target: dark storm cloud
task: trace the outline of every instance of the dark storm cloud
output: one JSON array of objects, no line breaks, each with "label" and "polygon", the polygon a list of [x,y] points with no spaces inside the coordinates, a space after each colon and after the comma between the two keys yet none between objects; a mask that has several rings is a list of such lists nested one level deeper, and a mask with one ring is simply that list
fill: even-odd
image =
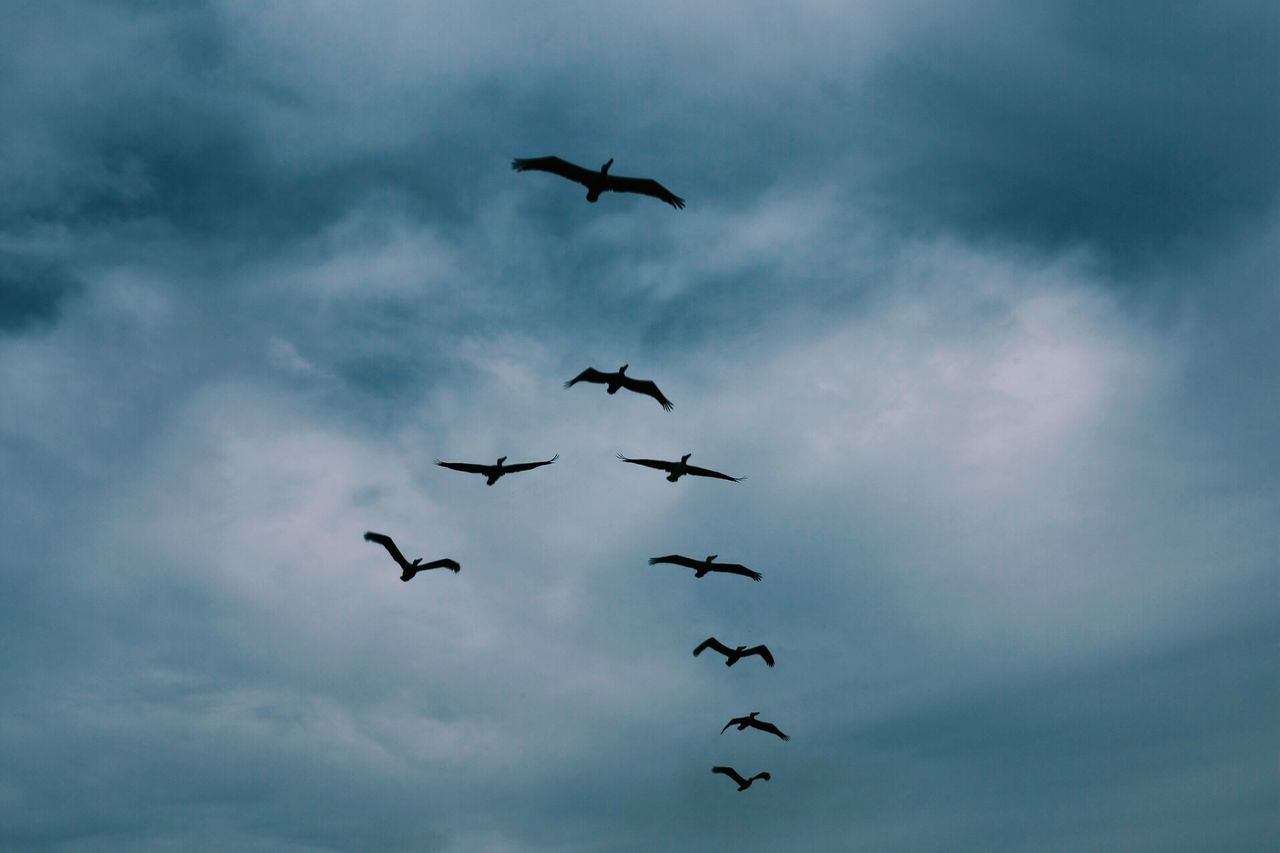
[{"label": "dark storm cloud", "polygon": [[0,333],[22,331],[29,328],[53,323],[57,318],[61,303],[79,290],[80,284],[72,275],[50,262],[30,259],[0,251]]}]

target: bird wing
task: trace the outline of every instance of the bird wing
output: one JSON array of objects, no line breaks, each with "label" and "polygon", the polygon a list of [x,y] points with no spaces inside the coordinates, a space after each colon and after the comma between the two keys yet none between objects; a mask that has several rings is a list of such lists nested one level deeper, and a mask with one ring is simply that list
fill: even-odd
[{"label": "bird wing", "polygon": [[648,459],[634,459],[626,457],[618,452],[617,457],[623,461],[644,466],[667,471],[671,471],[675,463],[667,461]]},{"label": "bird wing", "polygon": [[771,778],[770,773],[762,771],[752,776],[750,780],[760,779],[768,782]]},{"label": "bird wing", "polygon": [[761,656],[769,667],[773,667],[775,663],[773,657],[768,649],[765,645],[758,645],[744,650],[742,654],[744,656],[757,655]]},{"label": "bird wing", "polygon": [[650,380],[633,379],[624,375],[622,379],[622,385],[630,391],[649,396],[658,401],[665,410],[669,411],[673,409],[673,405],[670,400],[665,397],[654,382]]},{"label": "bird wing", "polygon": [[725,775],[731,778],[740,786],[748,783],[737,771],[730,767],[722,766],[714,766],[711,770],[713,774],[717,773]]},{"label": "bird wing", "polygon": [[717,572],[731,573],[748,577],[758,582],[762,579],[762,574],[752,570],[740,564],[724,563],[713,563],[709,567],[710,571]]},{"label": "bird wing", "polygon": [[762,723],[757,721],[749,721],[748,724],[762,731],[776,735],[785,741],[790,740],[789,736],[785,734],[774,724],[766,722]]},{"label": "bird wing", "polygon": [[408,562],[390,537],[384,534],[368,531],[363,535],[364,541],[374,542],[381,545],[387,550],[394,561],[398,564],[403,566],[408,564]]},{"label": "bird wing", "polygon": [[519,172],[534,170],[549,172],[587,186],[592,177],[600,175],[598,171],[589,170],[566,161],[555,156],[524,159],[517,158],[512,160],[512,168]]},{"label": "bird wing", "polygon": [[461,565],[456,561],[449,558],[443,558],[431,562],[418,565],[419,571],[440,568],[448,569],[456,573],[460,571]]},{"label": "bird wing", "polygon": [[699,562],[683,556],[674,554],[665,556],[649,558],[648,564],[653,565],[661,563],[666,563],[673,564],[693,569],[699,568],[702,564]]},{"label": "bird wing", "polygon": [[590,382],[594,383],[607,384],[609,378],[609,374],[604,373],[593,368],[589,367],[574,378],[564,383],[564,387],[568,388],[580,381]]},{"label": "bird wing", "polygon": [[606,188],[610,191],[642,194],[654,197],[679,209],[684,208],[684,200],[668,190],[655,180],[651,179],[608,175],[606,181]]},{"label": "bird wing", "polygon": [[434,463],[439,466],[454,470],[471,473],[489,474],[493,470],[494,466],[473,463],[451,462],[445,462],[437,459]]},{"label": "bird wing", "polygon": [[711,636],[693,650],[693,654],[696,658],[705,649],[710,648],[728,657],[733,651],[715,638]]},{"label": "bird wing", "polygon": [[741,721],[741,718],[733,718],[722,728],[721,735],[729,728],[737,724]]},{"label": "bird wing", "polygon": [[504,472],[508,473],[525,471],[554,463],[559,457],[558,453],[549,460],[537,461],[503,466]]},{"label": "bird wing", "polygon": [[690,475],[717,478],[736,482],[740,482],[746,479],[746,477],[734,477],[712,470],[695,466],[689,465],[686,472]]}]

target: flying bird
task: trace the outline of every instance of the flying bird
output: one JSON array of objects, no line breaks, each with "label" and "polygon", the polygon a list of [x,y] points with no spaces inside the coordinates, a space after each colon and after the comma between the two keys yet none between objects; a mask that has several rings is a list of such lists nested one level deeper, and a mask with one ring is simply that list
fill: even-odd
[{"label": "flying bird", "polygon": [[615,176],[608,173],[614,159],[603,164],[598,172],[575,165],[555,156],[536,158],[512,160],[512,168],[519,172],[534,170],[552,173],[583,185],[588,189],[586,200],[594,204],[603,192],[609,191],[641,194],[651,196],[680,209],[684,207],[684,200],[672,193],[654,179]]},{"label": "flying bird", "polygon": [[402,570],[401,580],[406,582],[412,579],[418,572],[438,568],[448,569],[456,573],[460,571],[460,564],[454,560],[446,558],[423,564],[420,558],[415,559],[412,563],[408,562],[390,537],[386,535],[369,531],[363,535],[364,540],[382,545]]},{"label": "flying bird", "polygon": [[785,741],[790,740],[789,736],[785,734],[772,723],[757,721],[758,712],[752,711],[749,716],[733,718],[722,728],[722,734],[732,726],[737,725],[738,731],[743,731],[750,727],[775,735]]},{"label": "flying bird", "polygon": [[667,563],[681,566],[695,570],[695,578],[702,578],[709,572],[718,572],[735,574],[744,576],[758,582],[762,577],[761,573],[752,570],[740,564],[726,563],[712,563],[718,555],[708,555],[705,560],[699,561],[683,556],[674,554],[661,557],[653,557],[648,560],[649,565]]},{"label": "flying bird", "polygon": [[491,486],[495,484],[499,478],[507,474],[522,472],[553,463],[559,458],[558,454],[547,460],[508,465],[504,464],[507,456],[499,457],[494,465],[487,465],[472,463],[435,461],[436,465],[454,470],[470,473],[482,474],[486,476],[486,485]]},{"label": "flying bird", "polygon": [[620,453],[616,456],[625,462],[667,471],[669,475],[665,478],[671,482],[675,482],[681,477],[686,475],[716,478],[737,482],[743,481],[747,477],[734,477],[712,470],[690,465],[686,462],[692,454],[684,454],[678,462],[648,459],[634,459],[626,457]]},{"label": "flying bird", "polygon": [[722,774],[727,776],[737,783],[739,792],[744,791],[757,779],[761,779],[767,781],[771,779],[770,773],[762,771],[748,778],[742,777],[737,771],[730,767],[724,766],[715,766],[710,770],[714,774]]},{"label": "flying bird", "polygon": [[654,382],[626,376],[625,372],[630,364],[624,364],[614,373],[602,372],[590,367],[574,378],[564,383],[564,387],[568,388],[579,382],[587,382],[605,384],[607,393],[613,395],[622,387],[630,391],[652,397],[667,411],[672,410],[673,404],[662,393]]},{"label": "flying bird", "polygon": [[710,637],[694,649],[692,653],[695,657],[708,648],[720,653],[727,658],[725,665],[730,668],[742,658],[758,654],[770,668],[776,664],[773,657],[765,645],[758,645],[748,648],[742,645],[732,649],[720,642],[715,637]]}]

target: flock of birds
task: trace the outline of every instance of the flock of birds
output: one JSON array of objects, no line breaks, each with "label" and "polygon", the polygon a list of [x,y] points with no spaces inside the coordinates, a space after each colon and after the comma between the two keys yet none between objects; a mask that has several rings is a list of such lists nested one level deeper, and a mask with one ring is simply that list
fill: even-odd
[{"label": "flock of birds", "polygon": [[[685,202],[653,179],[609,175],[612,158],[595,171],[550,156],[530,159],[515,159],[511,167],[517,171],[543,171],[555,174],[588,187],[586,201],[595,203],[604,191],[649,195],[681,210]],[[605,372],[589,367],[563,384],[566,389],[580,382],[603,384],[611,396],[621,389],[654,398],[667,412],[674,406],[653,381],[625,375],[630,364],[624,364],[616,372]],[[434,460],[437,466],[456,471],[485,476],[486,486],[493,486],[502,476],[529,471],[553,464],[559,458],[557,454],[546,460],[507,464],[507,456],[499,457],[494,464]],[[456,560],[445,558],[423,563],[421,557],[409,562],[389,535],[370,531],[364,533],[364,540],[383,546],[401,570],[401,581],[407,582],[423,571],[442,568],[458,574],[462,567]],[[743,576],[759,582],[762,574],[737,563],[715,563],[718,555],[712,554],[701,560],[672,554],[648,559],[649,565],[669,564],[692,569],[696,579],[713,572]],[[684,454],[678,461],[630,458],[619,453],[617,458],[627,463],[665,471],[667,480],[674,483],[685,475],[740,482],[747,479],[689,464],[690,454]],[[726,667],[731,667],[744,658],[759,656],[769,668],[775,665],[773,655],[765,645],[729,647],[713,636],[700,643],[691,653],[696,657],[708,649],[724,656]],[[722,728],[721,734],[735,725],[740,732],[752,728],[785,740],[791,739],[774,724],[757,719],[759,712],[754,711],[746,716],[733,718]],[[755,780],[770,780],[769,772],[759,772],[746,778],[730,766],[713,766],[710,772],[727,776],[736,783],[740,792],[748,789]]]}]

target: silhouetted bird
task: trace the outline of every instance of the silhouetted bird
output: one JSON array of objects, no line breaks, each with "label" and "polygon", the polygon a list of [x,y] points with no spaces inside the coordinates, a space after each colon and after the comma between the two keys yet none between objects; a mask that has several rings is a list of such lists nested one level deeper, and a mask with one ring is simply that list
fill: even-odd
[{"label": "silhouetted bird", "polygon": [[743,731],[749,727],[773,734],[785,741],[790,740],[789,736],[785,734],[772,723],[761,722],[756,719],[759,712],[751,712],[749,716],[733,718],[722,728],[722,734],[732,726],[737,725],[739,731]]},{"label": "silhouetted bird", "polygon": [[402,569],[401,581],[406,582],[413,578],[418,572],[438,568],[448,569],[456,573],[460,571],[460,564],[454,560],[446,558],[423,564],[420,558],[415,559],[412,563],[408,562],[390,537],[386,535],[369,531],[364,534],[364,540],[382,545],[389,553],[393,559]]},{"label": "silhouetted bird", "polygon": [[517,171],[535,170],[549,172],[586,186],[588,190],[586,197],[587,202],[595,203],[603,192],[610,191],[650,195],[679,209],[684,207],[684,200],[669,191],[654,179],[623,177],[607,174],[613,159],[603,164],[598,172],[581,167],[554,156],[536,158],[512,160],[512,168]]},{"label": "silhouetted bird", "polygon": [[690,465],[686,462],[692,454],[684,454],[678,462],[648,459],[634,459],[626,457],[620,453],[616,456],[625,462],[662,470],[668,472],[667,480],[674,483],[681,477],[686,475],[716,478],[737,482],[743,481],[747,477],[734,477],[712,470]]},{"label": "silhouetted bird", "polygon": [[568,388],[579,382],[587,382],[605,384],[607,393],[613,395],[621,388],[651,397],[658,401],[665,410],[670,411],[674,405],[663,395],[654,382],[626,376],[625,371],[630,365],[624,364],[616,373],[605,373],[589,367],[576,377],[564,383],[564,387]]},{"label": "silhouetted bird", "polygon": [[769,667],[773,667],[776,662],[765,645],[757,645],[749,648],[740,645],[732,649],[720,642],[715,637],[710,637],[694,649],[692,653],[695,657],[708,648],[725,655],[727,659],[725,665],[731,667],[742,658],[754,655],[760,655]]},{"label": "silhouetted bird", "polygon": [[722,774],[727,776],[737,783],[738,787],[737,791],[745,791],[757,779],[768,781],[772,778],[768,772],[760,772],[748,778],[742,777],[737,771],[730,767],[722,766],[715,766],[710,770],[714,774]]},{"label": "silhouetted bird", "polygon": [[740,564],[724,563],[712,564],[718,555],[708,555],[705,560],[701,561],[674,554],[661,557],[653,557],[648,560],[649,565],[668,563],[694,569],[696,578],[702,578],[709,572],[718,572],[735,574],[745,576],[757,581],[761,581],[762,575]]},{"label": "silhouetted bird", "polygon": [[542,466],[551,464],[559,458],[557,454],[548,460],[505,465],[506,456],[498,458],[495,465],[485,465],[472,463],[446,462],[435,460],[435,465],[463,472],[482,474],[486,476],[486,484],[492,486],[498,479],[507,474],[527,471]]}]

